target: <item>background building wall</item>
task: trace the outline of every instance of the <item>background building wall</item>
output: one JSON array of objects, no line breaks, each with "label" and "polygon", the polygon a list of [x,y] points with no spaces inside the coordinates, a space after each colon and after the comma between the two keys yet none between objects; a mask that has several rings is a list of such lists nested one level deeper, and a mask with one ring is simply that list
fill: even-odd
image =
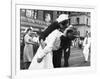
[{"label": "background building wall", "polygon": [[89,33],[91,28],[90,21],[90,14],[88,15],[85,13],[72,13],[70,17],[70,21],[72,21],[70,23],[75,27],[80,34],[81,37],[84,37],[86,34],[87,31]]},{"label": "background building wall", "polygon": [[[22,21],[23,17],[25,22],[26,22],[26,25],[25,25],[21,23],[21,29],[22,35],[28,27],[31,27],[35,30],[33,31],[38,31],[42,30],[43,32],[43,29],[47,28],[49,24],[56,20],[59,15],[63,13],[65,14],[69,14],[70,22],[70,24],[74,26],[77,30],[79,33],[80,31],[80,36],[84,37],[85,36],[87,31],[90,32],[91,24],[90,26],[90,22],[91,16],[90,18],[90,13],[86,12],[74,12],[60,11],[55,11],[41,10],[36,10],[28,9],[30,10],[21,9],[20,13],[22,18],[21,17],[21,22],[24,22]],[[48,22],[45,21],[46,15],[49,14],[50,14],[50,21]]]}]

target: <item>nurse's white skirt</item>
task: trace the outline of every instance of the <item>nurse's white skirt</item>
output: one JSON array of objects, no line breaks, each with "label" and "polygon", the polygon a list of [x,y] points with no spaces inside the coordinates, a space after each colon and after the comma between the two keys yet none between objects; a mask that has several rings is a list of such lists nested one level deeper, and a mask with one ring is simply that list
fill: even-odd
[{"label": "nurse's white skirt", "polygon": [[40,69],[46,69],[51,68],[49,69],[53,68],[52,57],[52,52],[50,52],[46,55],[42,61],[43,62],[38,63],[37,60],[38,57],[42,54],[43,54],[42,50],[44,50],[40,47],[42,46],[40,46],[37,51],[37,52],[32,61],[29,67],[29,70]]}]

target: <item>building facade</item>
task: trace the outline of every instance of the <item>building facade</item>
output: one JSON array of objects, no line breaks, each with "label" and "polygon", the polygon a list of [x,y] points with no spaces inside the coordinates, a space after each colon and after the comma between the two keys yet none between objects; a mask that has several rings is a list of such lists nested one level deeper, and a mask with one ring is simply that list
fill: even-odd
[{"label": "building facade", "polygon": [[83,37],[85,36],[88,31],[89,34],[90,30],[90,26],[91,28],[90,22],[91,16],[90,18],[90,13],[88,12],[74,12],[60,11],[41,10],[27,9],[20,9],[20,27],[21,37],[23,37],[23,35],[27,29],[27,28],[32,27],[33,29],[33,31],[40,32],[38,31],[43,31],[44,29],[48,27],[48,25],[52,23],[52,22],[56,20],[57,17],[61,14],[68,14],[69,16],[69,24],[73,25],[77,30],[80,36]]},{"label": "building facade", "polygon": [[70,24],[72,24],[77,30],[81,37],[83,37],[88,33],[90,33],[91,24],[90,23],[90,18],[91,20],[90,13],[88,12],[72,12],[70,15]]}]

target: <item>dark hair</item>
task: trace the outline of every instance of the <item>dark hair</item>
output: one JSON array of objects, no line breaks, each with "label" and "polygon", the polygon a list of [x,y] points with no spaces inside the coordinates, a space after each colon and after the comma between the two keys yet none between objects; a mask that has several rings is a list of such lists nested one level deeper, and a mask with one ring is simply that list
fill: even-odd
[{"label": "dark hair", "polygon": [[71,29],[66,32],[68,33],[73,33],[73,30]]},{"label": "dark hair", "polygon": [[59,23],[62,24],[64,26],[69,23],[69,20],[65,20]]}]

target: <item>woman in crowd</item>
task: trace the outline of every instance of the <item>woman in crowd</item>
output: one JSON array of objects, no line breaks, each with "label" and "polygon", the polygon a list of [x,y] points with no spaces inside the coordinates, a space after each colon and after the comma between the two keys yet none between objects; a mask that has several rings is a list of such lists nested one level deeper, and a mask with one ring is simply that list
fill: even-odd
[{"label": "woman in crowd", "polygon": [[24,37],[24,41],[25,45],[24,47],[23,56],[24,67],[26,70],[29,66],[33,58],[33,47],[34,41],[32,40],[32,36],[31,32],[32,34],[32,29],[29,28],[29,30],[28,28]]}]

